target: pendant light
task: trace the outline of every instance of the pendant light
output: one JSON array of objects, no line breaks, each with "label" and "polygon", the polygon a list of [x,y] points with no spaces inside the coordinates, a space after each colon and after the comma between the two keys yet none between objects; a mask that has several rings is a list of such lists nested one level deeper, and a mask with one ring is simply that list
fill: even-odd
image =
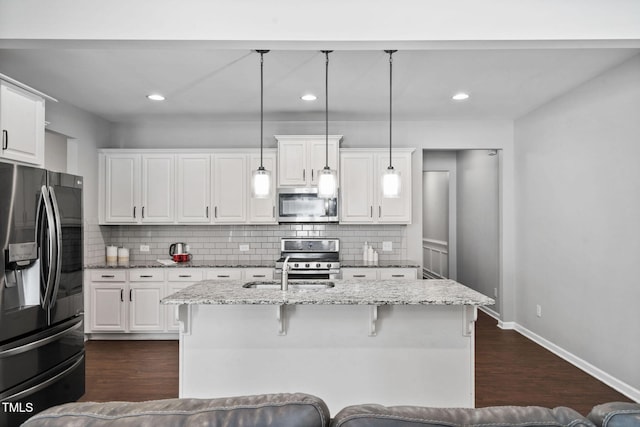
[{"label": "pendant light", "polygon": [[252,172],[252,197],[257,198],[269,198],[271,195],[271,172],[265,169],[263,165],[263,94],[264,90],[263,77],[263,58],[264,54],[269,52],[269,50],[256,50],[256,52],[260,54],[260,167]]},{"label": "pendant light", "polygon": [[401,185],[400,173],[393,168],[392,163],[392,54],[398,51],[396,50],[385,50],[385,52],[389,54],[389,128],[389,167],[383,172],[382,179],[383,198],[396,198],[400,197]]},{"label": "pendant light", "polygon": [[337,189],[338,185],[337,180],[337,175],[336,171],[331,169],[328,164],[328,77],[329,55],[332,51],[326,50],[320,51],[325,54],[326,61],[325,62],[325,165],[323,169],[318,172],[318,196],[324,198],[335,198],[337,195]]}]

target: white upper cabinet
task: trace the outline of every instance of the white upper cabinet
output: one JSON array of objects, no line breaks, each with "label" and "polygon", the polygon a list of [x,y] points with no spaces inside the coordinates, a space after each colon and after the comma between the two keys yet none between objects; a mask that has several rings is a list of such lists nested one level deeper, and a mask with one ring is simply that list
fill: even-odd
[{"label": "white upper cabinet", "polygon": [[175,182],[175,155],[167,153],[159,154],[145,154],[121,152],[116,153],[100,154],[101,184],[100,188],[101,216],[101,223],[123,224],[150,223],[174,223],[175,213],[174,190]]},{"label": "white upper cabinet", "polygon": [[0,158],[42,166],[44,159],[45,99],[44,98],[3,80],[0,80],[0,114],[1,144]]},{"label": "white upper cabinet", "polygon": [[242,223],[246,222],[247,216],[246,212],[247,200],[250,195],[248,191],[248,174],[247,155],[240,153],[215,153],[213,156],[213,189],[214,212],[213,223]]},{"label": "white upper cabinet", "polygon": [[[278,142],[278,187],[298,187],[317,186],[318,171],[324,168],[326,161],[326,135],[275,135]],[[339,171],[339,145],[342,135],[329,135],[328,142],[328,166],[334,170]]]},{"label": "white upper cabinet", "polygon": [[176,189],[177,203],[177,221],[180,223],[209,223],[211,215],[211,156],[208,154],[181,154],[177,156],[177,185]]},{"label": "white upper cabinet", "polygon": [[371,224],[407,224],[411,223],[412,172],[411,167],[411,156],[414,149],[397,149],[393,151],[393,168],[400,172],[402,190],[399,198],[383,198],[380,178],[389,165],[388,151],[381,149],[342,149],[340,155],[341,170],[340,175],[340,223]]},{"label": "white upper cabinet", "polygon": [[142,166],[142,191],[140,221],[148,223],[164,223],[173,222],[175,218],[175,204],[174,200],[175,190],[175,154],[144,154],[141,156]]},{"label": "white upper cabinet", "polygon": [[104,223],[134,223],[138,222],[140,211],[139,201],[140,185],[140,154],[118,153],[119,154],[100,155],[100,165],[103,172],[101,175],[101,188],[104,187],[104,197],[101,197],[101,201],[104,201]]}]

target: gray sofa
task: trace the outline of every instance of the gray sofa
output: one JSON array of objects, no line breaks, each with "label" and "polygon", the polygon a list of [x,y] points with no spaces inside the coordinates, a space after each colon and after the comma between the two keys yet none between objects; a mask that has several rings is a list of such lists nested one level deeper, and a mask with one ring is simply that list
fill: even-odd
[{"label": "gray sofa", "polygon": [[640,404],[614,402],[596,406],[586,418],[570,408],[517,407],[510,406],[473,409],[463,408],[435,408],[412,406],[400,406],[388,407],[371,404],[355,405],[344,408],[330,420],[328,406],[318,397],[301,393],[287,394],[271,394],[211,399],[173,399],[142,402],[72,403],[51,408],[33,416],[22,425],[26,427],[152,427],[160,426],[183,427],[258,427],[262,426],[295,427],[495,427],[505,426],[532,427],[640,427]]}]

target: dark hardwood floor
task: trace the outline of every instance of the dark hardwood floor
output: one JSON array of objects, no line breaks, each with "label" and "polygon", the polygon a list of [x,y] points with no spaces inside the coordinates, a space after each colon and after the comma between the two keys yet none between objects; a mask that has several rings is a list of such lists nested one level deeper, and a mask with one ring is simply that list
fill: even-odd
[{"label": "dark hardwood floor", "polygon": [[[597,404],[610,401],[631,401],[624,396],[516,332],[498,329],[496,320],[480,311],[476,329],[476,407],[507,405],[533,405],[550,407],[568,406],[585,415]],[[178,341],[88,341],[86,348],[87,359],[86,370],[86,393],[81,401],[107,401],[112,400],[135,401],[178,397]]]}]

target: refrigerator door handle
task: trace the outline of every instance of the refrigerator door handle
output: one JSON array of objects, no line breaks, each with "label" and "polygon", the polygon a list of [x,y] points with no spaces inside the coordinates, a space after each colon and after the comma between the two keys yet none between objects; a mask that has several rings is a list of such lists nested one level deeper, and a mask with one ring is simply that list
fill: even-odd
[{"label": "refrigerator door handle", "polygon": [[[41,279],[45,284],[45,288],[41,290],[40,300],[41,304],[44,309],[48,309],[52,290],[54,275],[55,261],[58,257],[57,256],[56,243],[54,242],[55,234],[55,226],[49,192],[46,186],[42,186],[41,190],[42,196],[42,200],[44,204],[44,218],[41,218],[43,223],[46,219],[48,234],[48,270],[46,273],[43,271],[45,263],[41,262],[40,266]],[[39,233],[38,245],[42,247],[42,241],[39,240],[44,234]]]},{"label": "refrigerator door handle", "polygon": [[55,230],[55,241],[57,254],[56,261],[56,269],[54,279],[53,291],[50,297],[50,307],[54,307],[56,302],[60,282],[62,261],[62,242],[61,219],[60,212],[54,188],[50,186],[49,189],[49,193],[52,203],[52,209],[54,214]]},{"label": "refrigerator door handle", "polygon": [[[78,320],[78,318],[73,318],[72,320],[59,326],[59,330],[48,336],[44,333],[41,334],[35,337],[35,340],[22,345],[4,350],[0,349],[0,359],[23,353],[48,344],[56,340],[61,336],[82,326],[83,322]],[[46,333],[50,333],[50,331],[45,331]],[[43,336],[43,338],[39,338],[39,336]],[[67,326],[70,324],[71,322],[71,326]]]}]

